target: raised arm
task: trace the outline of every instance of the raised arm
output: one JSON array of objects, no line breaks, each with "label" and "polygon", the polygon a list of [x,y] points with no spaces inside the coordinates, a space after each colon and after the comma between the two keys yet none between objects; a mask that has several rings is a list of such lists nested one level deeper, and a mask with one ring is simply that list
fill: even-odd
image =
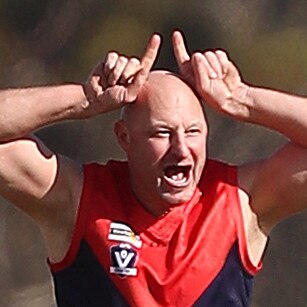
[{"label": "raised arm", "polygon": [[93,116],[119,108],[125,103],[129,103],[134,101],[140,88],[146,79],[149,72],[156,58],[160,43],[160,37],[157,35],[153,35],[148,44],[145,53],[141,60],[134,58],[129,59],[114,52],[109,53],[104,60],[96,66],[85,84],[84,83],[31,88],[14,89],[0,90],[0,143],[22,137],[43,126],[63,120],[76,119],[80,119]]},{"label": "raised arm", "polygon": [[240,167],[240,185],[249,195],[254,210],[257,214],[262,228],[267,232],[277,223],[290,215],[305,209],[307,205],[307,98],[289,94],[270,89],[256,87],[244,83],[237,68],[230,60],[225,52],[221,50],[200,52],[195,53],[190,56],[186,49],[183,38],[180,32],[175,32],[173,36],[173,43],[175,55],[181,72],[195,88],[202,99],[213,108],[235,119],[260,125],[270,128],[281,133],[290,139],[289,143],[271,157],[263,161]]},{"label": "raised arm", "polygon": [[104,60],[96,66],[86,83],[33,88],[2,90],[0,96],[0,194],[16,206],[32,217],[42,229],[47,241],[47,246],[50,250],[49,255],[56,261],[62,254],[70,240],[70,236],[74,225],[82,184],[82,173],[81,166],[77,163],[50,151],[39,139],[30,135],[35,129],[63,120],[80,119],[89,117],[119,108],[125,104],[133,102],[146,79],[157,55],[160,43],[160,36],[154,35],[149,42],[143,57],[139,60],[135,58],[127,58],[113,52],[108,54]]},{"label": "raised arm", "polygon": [[236,119],[265,126],[280,132],[296,143],[307,147],[307,98],[288,94],[275,90],[266,89],[248,85],[242,81],[239,71],[229,59],[227,53],[221,50],[200,52],[193,53],[191,57],[187,51],[182,36],[180,32],[175,32],[173,39],[174,49],[178,65],[182,74],[193,84],[201,98],[208,104],[216,110]]}]

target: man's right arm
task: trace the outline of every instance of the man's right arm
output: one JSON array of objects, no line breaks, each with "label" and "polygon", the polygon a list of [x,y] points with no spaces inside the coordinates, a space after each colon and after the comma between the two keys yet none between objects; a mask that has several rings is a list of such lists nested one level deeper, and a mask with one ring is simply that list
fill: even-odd
[{"label": "man's right arm", "polygon": [[49,250],[49,256],[56,261],[60,259],[69,242],[75,220],[82,184],[82,175],[81,166],[74,162],[49,150],[38,138],[30,135],[33,131],[49,124],[64,120],[87,118],[122,107],[126,103],[130,103],[135,100],[140,89],[145,81],[157,55],[161,39],[155,34],[151,39],[141,61],[134,58],[128,59],[113,52],[108,54],[107,58],[96,66],[85,84],[72,84],[44,87],[4,90],[0,92],[0,194],[33,218],[43,231]]},{"label": "man's right arm", "polygon": [[28,134],[41,127],[61,120],[75,118],[81,115],[87,100],[81,84],[69,84],[63,85],[43,87],[16,89],[9,89],[0,91],[0,142],[11,141]]},{"label": "man's right arm", "polygon": [[[82,108],[86,101],[82,85],[61,85],[59,86],[4,90],[0,92],[0,194],[6,199],[30,216],[41,228],[46,239],[48,251],[49,256],[56,259],[63,254],[58,251],[65,250],[65,244],[69,239],[74,223],[78,200],[81,192],[82,180],[81,168],[78,164],[52,152],[37,138],[29,134],[35,130],[44,126],[61,120],[73,118]],[[60,234],[58,229],[64,229]],[[61,240],[56,239],[57,235]]]}]

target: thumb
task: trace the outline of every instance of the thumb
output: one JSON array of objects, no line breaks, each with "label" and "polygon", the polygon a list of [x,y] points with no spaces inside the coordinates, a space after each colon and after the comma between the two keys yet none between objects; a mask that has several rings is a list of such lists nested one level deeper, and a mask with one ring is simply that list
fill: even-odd
[{"label": "thumb", "polygon": [[131,103],[135,101],[147,79],[149,74],[147,70],[143,68],[138,72],[126,89],[123,95],[123,102],[126,103]]}]

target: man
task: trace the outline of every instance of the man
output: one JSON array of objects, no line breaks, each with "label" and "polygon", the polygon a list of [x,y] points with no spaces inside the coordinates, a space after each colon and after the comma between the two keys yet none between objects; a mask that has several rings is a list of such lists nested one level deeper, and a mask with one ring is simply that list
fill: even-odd
[{"label": "man", "polygon": [[[186,50],[182,35],[176,31],[173,35],[173,47],[182,77],[163,71],[149,72],[159,51],[160,39],[158,35],[153,35],[141,60],[121,56],[113,52],[108,54],[104,62],[97,65],[86,84],[9,90],[0,92],[0,157],[0,191],[3,196],[33,218],[40,228],[45,240],[59,306],[247,306],[250,300],[250,291],[253,275],[261,268],[261,259],[269,232],[281,220],[305,208],[307,199],[307,103],[306,99],[266,89],[249,86],[242,81],[236,68],[222,51],[195,53],[190,57]],[[114,127],[118,142],[127,155],[127,162],[109,161],[105,166],[94,163],[83,166],[51,151],[37,138],[28,134],[36,129],[61,120],[85,118],[113,110],[124,106],[121,118]],[[286,135],[292,141],[268,159],[238,167],[207,159],[206,149],[207,123],[197,96],[215,109],[236,119],[269,127]]]}]

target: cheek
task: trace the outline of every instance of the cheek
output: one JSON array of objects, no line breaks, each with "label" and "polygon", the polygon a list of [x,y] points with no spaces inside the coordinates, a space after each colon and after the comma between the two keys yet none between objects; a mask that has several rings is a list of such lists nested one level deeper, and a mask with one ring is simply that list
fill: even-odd
[{"label": "cheek", "polygon": [[148,167],[157,164],[163,157],[167,152],[168,148],[166,142],[160,142],[156,140],[146,139],[147,140],[142,139],[144,140],[138,140],[131,143],[131,147],[129,152],[128,154],[128,158]]},{"label": "cheek", "polygon": [[190,145],[191,151],[195,154],[193,155],[201,156],[201,157],[205,155],[206,151],[206,139],[202,137],[202,138],[191,140]]},{"label": "cheek", "polygon": [[169,144],[168,140],[162,139],[154,139],[156,140],[149,139],[147,143],[147,156],[151,161],[154,164],[158,163],[167,153],[169,148]]},{"label": "cheek", "polygon": [[202,142],[197,142],[193,144],[195,145],[191,147],[191,151],[195,162],[199,167],[203,167],[204,164],[206,159],[206,142],[204,141],[200,141]]}]

